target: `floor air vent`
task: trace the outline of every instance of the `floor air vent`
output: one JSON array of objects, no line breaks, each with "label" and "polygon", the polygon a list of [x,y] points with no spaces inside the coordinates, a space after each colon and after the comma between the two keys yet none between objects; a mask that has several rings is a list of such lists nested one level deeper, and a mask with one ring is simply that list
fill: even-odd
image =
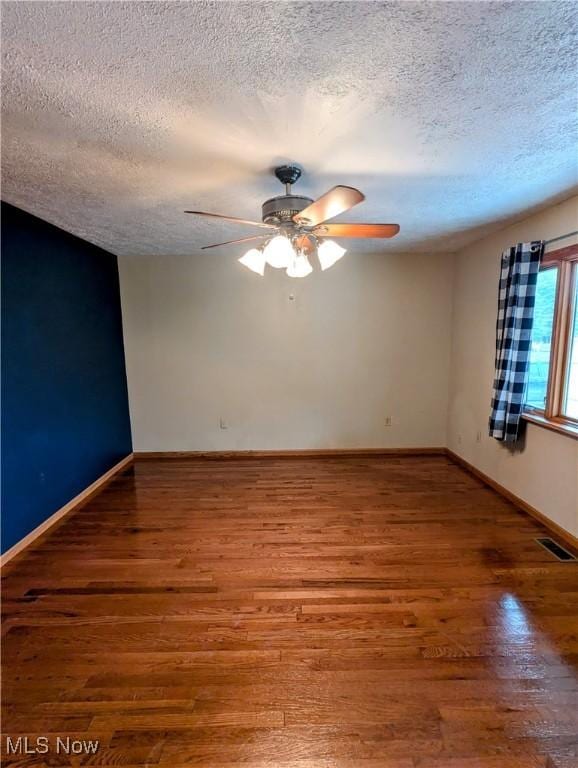
[{"label": "floor air vent", "polygon": [[566,550],[551,538],[545,537],[547,538],[537,538],[536,541],[552,554],[560,561],[576,561],[577,559],[573,554]]}]

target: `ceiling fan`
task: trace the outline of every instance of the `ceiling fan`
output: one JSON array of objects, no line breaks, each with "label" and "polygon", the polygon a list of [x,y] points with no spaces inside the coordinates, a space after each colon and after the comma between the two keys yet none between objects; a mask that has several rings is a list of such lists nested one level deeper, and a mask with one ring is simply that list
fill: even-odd
[{"label": "ceiling fan", "polygon": [[274,169],[275,176],[285,187],[285,194],[267,200],[262,206],[262,222],[199,211],[185,211],[185,213],[214,218],[254,226],[268,230],[266,234],[251,236],[202,247],[206,249],[244,242],[260,240],[267,241],[259,248],[252,248],[238,261],[255,272],[263,276],[266,264],[278,269],[285,268],[289,277],[305,277],[313,271],[309,258],[316,255],[322,270],[329,268],[345,254],[346,250],[329,238],[333,236],[344,238],[391,238],[401,230],[398,224],[338,223],[327,223],[336,216],[352,208],[366,198],[360,191],[352,187],[337,185],[316,200],[303,196],[293,195],[291,187],[301,178],[302,170],[296,165],[286,165]]}]

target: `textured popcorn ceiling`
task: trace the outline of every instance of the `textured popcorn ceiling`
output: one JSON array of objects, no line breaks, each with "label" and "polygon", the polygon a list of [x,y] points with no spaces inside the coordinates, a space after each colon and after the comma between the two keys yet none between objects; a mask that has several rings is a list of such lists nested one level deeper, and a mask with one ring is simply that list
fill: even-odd
[{"label": "textured popcorn ceiling", "polygon": [[[341,220],[400,222],[402,233],[393,241],[348,242],[356,250],[451,251],[541,205],[567,196],[578,182],[576,66],[578,4],[573,2],[274,2],[3,2],[3,198],[118,254],[194,254],[201,245],[250,234],[251,228],[197,220],[181,212],[187,207],[259,219],[261,202],[283,190],[268,170],[278,161],[295,160],[303,165],[307,175],[294,191],[316,197],[337,182],[360,187],[368,200]],[[242,246],[221,253],[238,256]]]}]

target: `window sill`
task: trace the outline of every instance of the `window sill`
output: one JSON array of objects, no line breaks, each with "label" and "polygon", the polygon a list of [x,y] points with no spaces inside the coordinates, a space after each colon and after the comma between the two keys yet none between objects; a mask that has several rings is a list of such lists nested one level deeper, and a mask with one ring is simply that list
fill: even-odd
[{"label": "window sill", "polygon": [[545,416],[528,412],[522,413],[522,419],[530,423],[535,424],[575,439],[578,439],[578,424],[559,418],[553,419],[546,418]]}]

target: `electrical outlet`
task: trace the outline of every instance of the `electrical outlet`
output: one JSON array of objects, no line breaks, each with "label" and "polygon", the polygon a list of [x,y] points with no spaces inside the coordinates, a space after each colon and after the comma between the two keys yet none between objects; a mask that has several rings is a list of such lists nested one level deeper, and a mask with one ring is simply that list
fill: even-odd
[{"label": "electrical outlet", "polygon": [[482,433],[479,429],[476,434],[476,441],[477,443],[481,443],[482,437]]},{"label": "electrical outlet", "polygon": [[225,419],[221,418],[220,419],[220,423],[219,421],[220,429],[224,430],[228,429],[228,423]]},{"label": "electrical outlet", "polygon": [[462,436],[463,435],[459,434],[457,436],[457,442],[460,446],[462,442]]},{"label": "electrical outlet", "polygon": [[385,419],[385,426],[388,427],[392,426],[392,420],[391,416],[386,416]]}]

